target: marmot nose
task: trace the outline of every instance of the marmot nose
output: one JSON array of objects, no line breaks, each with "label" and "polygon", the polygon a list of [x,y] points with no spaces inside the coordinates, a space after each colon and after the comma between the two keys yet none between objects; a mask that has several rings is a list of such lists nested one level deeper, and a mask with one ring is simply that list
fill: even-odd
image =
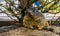
[{"label": "marmot nose", "polygon": [[34,14],[32,11],[31,13],[32,17]]},{"label": "marmot nose", "polygon": [[31,13],[32,16],[35,14]]}]

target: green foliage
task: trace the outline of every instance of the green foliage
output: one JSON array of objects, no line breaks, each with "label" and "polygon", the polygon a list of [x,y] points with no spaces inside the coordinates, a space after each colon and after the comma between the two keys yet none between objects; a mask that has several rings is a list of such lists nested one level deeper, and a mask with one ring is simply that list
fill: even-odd
[{"label": "green foliage", "polygon": [[[18,13],[18,15],[21,15],[20,12],[23,14],[27,9],[30,8],[30,7],[36,0],[18,0],[19,1],[19,4],[21,6],[21,8],[16,8],[14,5],[15,5],[15,3],[14,0],[5,0],[6,3],[6,6],[5,9],[9,12],[11,13],[15,16],[20,20],[20,18],[19,18],[20,17],[15,14],[16,11]],[[43,0],[39,0],[41,3],[42,6],[39,8],[42,9],[42,12],[45,12],[53,9],[54,10],[57,9],[58,11],[60,11],[60,6],[56,6],[59,3],[60,0],[54,0],[50,2],[44,1]],[[2,5],[0,5],[1,7]],[[21,9],[21,8],[23,8]],[[26,8],[24,9],[24,8]],[[22,12],[23,11],[23,12]]]},{"label": "green foliage", "polygon": [[60,6],[58,6],[57,9],[60,13]]},{"label": "green foliage", "polygon": [[49,9],[50,7],[51,6],[55,3],[53,2],[50,3],[43,7],[45,8],[42,9]]}]

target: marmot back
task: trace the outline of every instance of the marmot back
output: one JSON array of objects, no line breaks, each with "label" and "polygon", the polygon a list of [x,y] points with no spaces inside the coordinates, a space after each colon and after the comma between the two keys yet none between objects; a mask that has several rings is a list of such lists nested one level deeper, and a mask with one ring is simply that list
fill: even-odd
[{"label": "marmot back", "polygon": [[38,29],[47,28],[49,25],[45,18],[41,12],[35,11],[37,12],[29,12],[25,15],[23,20],[23,24],[25,27],[32,28],[32,29],[37,27]]}]

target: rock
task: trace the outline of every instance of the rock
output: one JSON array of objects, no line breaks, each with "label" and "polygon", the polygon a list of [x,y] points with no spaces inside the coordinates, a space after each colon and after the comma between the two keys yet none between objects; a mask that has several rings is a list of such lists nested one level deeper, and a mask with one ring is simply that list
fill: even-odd
[{"label": "rock", "polygon": [[0,33],[0,36],[60,36],[58,34],[45,30],[35,30],[37,29],[34,30],[22,27],[12,30],[8,31],[9,32],[4,32]]},{"label": "rock", "polygon": [[53,29],[53,32],[60,35],[60,26],[50,26],[49,28]]}]

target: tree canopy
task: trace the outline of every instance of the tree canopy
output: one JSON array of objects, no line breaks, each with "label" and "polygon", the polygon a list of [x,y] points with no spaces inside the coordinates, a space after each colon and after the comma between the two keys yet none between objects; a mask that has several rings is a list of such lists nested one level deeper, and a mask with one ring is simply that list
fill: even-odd
[{"label": "tree canopy", "polygon": [[[0,9],[2,12],[6,13],[7,15],[9,15],[8,13],[11,13],[12,14],[12,16],[14,16],[17,17],[18,19],[21,20],[21,19],[23,20],[22,18],[23,18],[24,15],[25,15],[25,12],[27,9],[30,8],[34,2],[36,2],[37,0],[4,0],[6,4],[5,6],[1,4],[0,4],[0,7],[2,7],[6,9],[4,11],[2,9]],[[39,12],[46,13],[48,11],[48,13],[53,13],[53,14],[56,14],[57,11],[59,13],[60,12],[60,4],[59,3],[60,3],[60,0],[38,0],[41,3],[41,6],[37,9],[42,11]],[[17,7],[15,1],[19,2],[17,3]],[[58,10],[55,12],[55,10]],[[7,13],[7,12],[9,12]],[[21,19],[20,18],[21,18]]]}]

